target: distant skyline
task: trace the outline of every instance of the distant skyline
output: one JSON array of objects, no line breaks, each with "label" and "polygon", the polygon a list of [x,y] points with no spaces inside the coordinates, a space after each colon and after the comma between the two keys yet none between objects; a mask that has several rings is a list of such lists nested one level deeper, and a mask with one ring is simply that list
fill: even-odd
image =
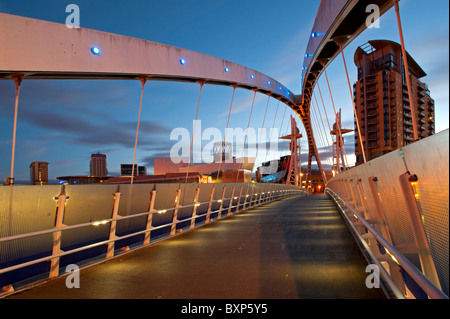
[{"label": "distant skyline", "polygon": [[[64,10],[68,4],[75,3],[80,7],[80,27],[115,33],[176,46],[212,55],[249,67],[266,74],[279,81],[296,94],[300,94],[303,58],[320,1],[236,1],[183,1],[179,0],[159,1],[70,1],[50,0],[45,2],[0,0],[0,12],[63,23],[68,15]],[[120,80],[30,80],[24,79],[19,102],[15,170],[15,180],[29,180],[29,164],[34,161],[49,161],[49,180],[68,175],[89,175],[90,155],[99,152],[107,156],[109,175],[120,175],[120,163],[132,163],[140,93],[140,81]],[[422,81],[428,84],[432,97],[435,101],[436,133],[449,128],[449,1],[435,0],[425,2],[417,0],[400,0],[400,6],[406,49],[427,74]],[[167,157],[175,141],[170,141],[170,131],[181,126],[191,131],[199,92],[199,84],[149,81],[145,86],[136,164],[147,167],[148,173],[153,174],[153,157]],[[10,80],[1,80],[0,88],[0,180],[9,177],[14,105],[14,83]],[[216,127],[223,131],[226,125],[232,87],[204,85],[197,119],[202,120],[203,128]],[[351,83],[356,81],[357,76],[353,58],[356,49],[370,40],[383,39],[400,42],[394,8],[380,18],[380,28],[367,29],[344,50]],[[327,68],[336,107],[343,109],[342,126],[353,129],[353,110],[341,56]],[[230,120],[229,127],[247,127],[253,92],[237,88]],[[258,92],[250,126],[256,129],[262,126],[267,97]],[[274,127],[279,128],[283,120],[283,135],[286,130],[287,118],[291,111],[280,103]],[[324,76],[318,79],[328,114],[333,112]],[[273,123],[278,101],[271,99],[264,127],[269,128]],[[354,164],[354,134],[348,134],[345,138],[349,163]],[[307,159],[307,141],[302,139],[303,164]],[[256,164],[273,158],[260,154]],[[304,133],[302,123],[297,119],[300,129]],[[319,149],[325,147],[317,139]],[[286,108],[285,119],[280,118]]]}]

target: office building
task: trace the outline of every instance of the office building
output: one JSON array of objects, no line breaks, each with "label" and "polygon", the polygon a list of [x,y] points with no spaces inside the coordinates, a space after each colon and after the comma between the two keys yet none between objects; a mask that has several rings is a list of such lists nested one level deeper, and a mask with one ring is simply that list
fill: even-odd
[{"label": "office building", "polygon": [[413,101],[409,100],[408,91],[400,44],[385,40],[373,40],[357,49],[354,56],[354,61],[358,69],[358,79],[354,86],[354,98],[356,109],[356,113],[360,126],[363,143],[362,148],[359,140],[357,123],[355,117],[355,145],[356,165],[364,163],[362,149],[363,146],[367,161],[387,153],[410,143],[414,141],[413,115],[415,109],[415,117],[419,139],[432,135],[435,131],[434,123],[435,121],[434,100],[430,97],[430,93],[426,84],[419,80],[427,75],[413,58],[407,53]]},{"label": "office building", "polygon": [[90,168],[90,176],[97,177],[105,177],[108,175],[106,154],[105,156],[105,154],[96,153],[91,155]]},{"label": "office building", "polygon": [[133,164],[120,164],[120,168],[121,176],[132,176],[132,174],[135,176],[139,175],[138,174],[138,165],[136,164],[134,164],[134,174],[133,171]]},{"label": "office building", "polygon": [[48,185],[48,168],[49,162],[35,161],[30,164],[30,181],[31,185]]}]

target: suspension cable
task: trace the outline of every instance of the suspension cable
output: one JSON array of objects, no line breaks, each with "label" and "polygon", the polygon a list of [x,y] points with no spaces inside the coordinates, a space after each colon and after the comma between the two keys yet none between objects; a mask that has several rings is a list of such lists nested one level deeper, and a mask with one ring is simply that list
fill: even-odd
[{"label": "suspension cable", "polygon": [[[239,172],[242,168],[244,160],[244,156],[245,146],[248,134],[248,131],[251,119],[256,95],[257,91],[257,89],[254,89],[254,93],[253,97],[252,102],[250,113],[247,126],[245,133],[244,140],[243,149],[242,147],[242,152],[241,156],[242,160],[240,167],[236,175],[236,177],[235,181],[237,184],[239,173]],[[255,160],[256,162],[256,157]]]},{"label": "suspension cable", "polygon": [[199,81],[200,87],[199,95],[197,105],[196,112],[193,129],[192,137],[191,141],[190,150],[189,156],[188,163],[185,180],[185,183],[187,183],[189,171],[190,169],[191,160],[193,145],[194,137],[195,135],[196,123],[198,116],[199,106],[202,93],[202,89],[205,82],[206,81]]},{"label": "suspension cable", "polygon": [[[280,139],[282,135],[282,133],[284,122],[286,112],[287,108],[287,106],[285,106],[284,113],[283,112],[282,122],[280,126],[280,130],[278,135],[278,139]],[[280,152],[280,158],[281,156],[281,150]]]},{"label": "suspension cable", "polygon": [[15,84],[15,109],[14,114],[13,131],[12,146],[11,157],[11,161],[10,176],[8,181],[8,185],[13,185],[14,183],[14,173],[15,151],[16,139],[17,123],[18,109],[19,95],[21,86],[24,76],[22,75],[18,75],[16,76],[12,76],[12,78]]},{"label": "suspension cable", "polygon": [[325,141],[328,147],[329,152],[329,156],[332,156],[332,154],[329,141],[328,138],[328,134],[326,134],[326,130],[325,125],[324,125],[322,116],[320,111],[318,102],[315,94],[313,94],[316,103],[316,107],[321,120],[320,122],[322,125],[323,131],[325,136],[324,139],[324,143]]},{"label": "suspension cable", "polygon": [[[272,126],[272,131],[271,129],[269,136],[270,134],[269,139],[269,145],[272,137],[273,129],[274,128],[277,115],[280,102],[280,100],[278,100],[276,111],[274,117],[273,125]],[[265,159],[264,162],[268,161],[267,160],[268,150],[266,149]],[[266,147],[267,149],[267,144]]]},{"label": "suspension cable", "polygon": [[341,53],[343,60],[344,65],[347,79],[349,88],[350,96],[352,103],[354,112],[354,116],[356,121],[358,132],[359,139],[363,156],[364,162],[365,164],[366,162],[366,156],[364,147],[362,139],[361,131],[359,122],[359,118],[358,118],[355,104],[351,88],[351,84],[350,82],[347,68],[344,54],[342,46],[340,43],[338,43]]},{"label": "suspension cable", "polygon": [[[326,68],[324,68],[324,72],[326,79],[332,103],[334,114],[335,114],[336,122],[338,129],[339,137],[342,147],[344,144],[344,142],[341,129],[341,124],[337,119],[337,114],[334,103],[328,78],[326,70]],[[348,163],[346,163],[347,165],[348,168]],[[347,160],[346,156],[345,159]]]},{"label": "suspension cable", "polygon": [[132,172],[131,177],[130,184],[133,184],[135,167],[135,161],[137,146],[138,137],[140,121],[141,112],[143,96],[144,87],[147,80],[147,78],[141,77],[140,80],[142,85],[141,90],[140,103],[138,117],[136,133],[134,151],[132,168]]},{"label": "suspension cable", "polygon": [[[238,84],[234,84],[232,85],[233,89],[232,96],[229,110],[227,122],[225,130],[224,139],[221,146],[221,150],[223,153],[225,144],[226,139],[227,131],[229,123],[231,112],[233,104],[235,92],[237,85]],[[224,156],[221,156],[221,159],[219,163],[219,169],[218,167],[216,182],[218,182],[219,176],[221,171],[222,157]],[[223,171],[222,174],[223,176]]]},{"label": "suspension cable", "polygon": [[[268,98],[267,102],[263,119],[262,126],[261,128],[263,129],[264,127],[266,116],[268,108],[268,107],[270,100],[271,94],[268,94]],[[258,157],[259,146],[262,134],[262,130],[261,133],[258,138],[258,145],[256,147],[256,151],[255,162],[256,164],[257,155]]]},{"label": "suspension cable", "polygon": [[[330,154],[329,153],[325,144],[321,129],[320,128],[318,118],[313,112],[310,112],[312,121],[311,122],[312,125],[314,121],[314,123],[317,129],[318,135],[318,139],[322,144],[325,149],[325,155],[326,153]],[[317,155],[319,158],[320,161],[320,156],[319,151]],[[313,108],[313,102],[311,101],[312,102],[311,105]],[[328,157],[329,159],[329,154]],[[312,127],[313,129],[313,126]]]},{"label": "suspension cable", "polygon": [[[323,108],[325,113],[329,129],[331,134],[332,129],[331,128],[327,114],[325,107],[325,104],[322,95],[320,87],[318,82],[317,81],[317,85],[322,103]],[[342,163],[344,167],[344,170],[346,165],[348,168],[348,161],[344,144],[342,143],[341,142],[342,146],[343,154],[345,162]],[[338,171],[339,173],[340,171],[340,166],[339,164]],[[336,138],[338,141],[338,136],[336,133]],[[341,154],[337,154],[338,157]],[[340,124],[339,122],[339,126],[340,128]],[[336,120],[337,122],[337,117]]]}]

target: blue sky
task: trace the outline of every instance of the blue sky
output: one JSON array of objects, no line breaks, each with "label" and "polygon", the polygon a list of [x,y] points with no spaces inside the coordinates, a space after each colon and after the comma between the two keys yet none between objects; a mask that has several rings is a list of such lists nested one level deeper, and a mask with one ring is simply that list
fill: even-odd
[{"label": "blue sky", "polygon": [[[0,12],[64,23],[68,14],[64,11],[68,4],[75,3],[79,6],[81,27],[125,35],[176,46],[212,55],[247,66],[275,78],[296,94],[300,93],[301,71],[305,50],[320,1],[286,1],[251,0],[206,1],[196,0],[142,1],[95,1],[89,0],[11,1],[0,0]],[[132,163],[135,133],[140,94],[140,83],[136,81],[98,80],[85,81],[77,80],[25,80],[22,86],[19,107],[15,170],[15,180],[29,180],[29,164],[33,161],[49,161],[49,179],[59,176],[89,174],[89,160],[92,153],[101,152],[107,154],[109,174],[117,176],[121,163]],[[428,75],[422,80],[428,84],[436,105],[436,133],[448,128],[449,92],[449,2],[440,0],[423,1],[415,0],[400,0],[400,6],[407,50]],[[179,126],[191,131],[199,92],[199,84],[151,81],[145,87],[136,163],[147,166],[152,173],[153,157],[167,156],[175,141],[170,140],[170,131]],[[9,80],[0,81],[0,176],[2,180],[9,176],[14,102],[14,83]],[[226,124],[232,88],[207,85],[203,88],[198,119],[202,120],[202,128],[215,127],[223,130]],[[344,50],[352,84],[356,79],[356,69],[353,62],[353,55],[357,47],[373,39],[384,39],[400,42],[395,13],[392,9],[380,18],[380,29],[368,29]],[[353,112],[342,60],[339,56],[327,69],[336,106],[343,109],[343,127],[353,127]],[[246,128],[250,110],[253,92],[237,88],[229,126]],[[285,106],[280,104],[276,118],[277,101],[271,98],[264,127],[271,127],[275,119],[275,127],[281,126]],[[250,126],[256,129],[262,126],[267,97],[258,93]],[[325,79],[319,81],[329,115],[332,110]],[[353,146],[348,142],[346,150],[352,165]],[[262,153],[258,161],[271,158]],[[303,141],[303,152],[307,152],[307,143]],[[345,140],[353,141],[353,135],[349,134]],[[287,130],[285,118],[283,130]]]}]

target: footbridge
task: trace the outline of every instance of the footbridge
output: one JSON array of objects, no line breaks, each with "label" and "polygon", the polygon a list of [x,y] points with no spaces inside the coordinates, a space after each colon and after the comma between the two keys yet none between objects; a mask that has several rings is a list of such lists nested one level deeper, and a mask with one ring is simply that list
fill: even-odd
[{"label": "footbridge", "polygon": [[[65,25],[0,13],[0,46],[8,49],[0,51],[0,79],[15,82],[15,111],[11,158],[11,172],[7,185],[0,188],[0,296],[6,298],[213,298],[218,299],[385,298],[448,299],[448,181],[448,130],[415,142],[353,168],[346,168],[328,181],[319,157],[310,116],[311,97],[318,79],[337,56],[341,55],[345,66],[344,48],[366,28],[366,5],[376,4],[382,14],[394,7],[399,17],[399,1],[323,0],[320,5],[305,55],[302,77],[302,92],[296,95],[280,82],[257,71],[216,57],[153,42],[89,29],[68,29]],[[311,158],[315,157],[326,186],[324,195],[313,195],[298,185],[266,183],[179,183],[138,183],[119,184],[20,186],[14,184],[15,139],[21,84],[32,79],[126,79],[142,82],[139,115],[145,86],[149,81],[177,81],[199,83],[198,111],[203,85],[232,86],[230,117],[235,91],[242,89],[261,94],[284,104],[302,120],[309,145],[307,180],[311,172]],[[134,154],[135,159],[140,117],[138,117]]]}]

